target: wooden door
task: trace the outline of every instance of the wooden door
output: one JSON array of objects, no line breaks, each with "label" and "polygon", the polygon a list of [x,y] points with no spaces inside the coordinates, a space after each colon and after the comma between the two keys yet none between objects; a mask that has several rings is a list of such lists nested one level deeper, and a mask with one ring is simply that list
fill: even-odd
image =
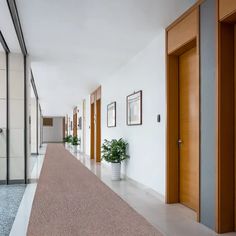
[{"label": "wooden door", "polygon": [[101,161],[101,99],[100,99],[96,101],[96,161],[99,162]]},{"label": "wooden door", "polygon": [[91,104],[90,117],[90,127],[91,131],[90,140],[90,155],[91,159],[94,159],[95,151],[94,146],[95,142],[94,141],[95,137],[94,126],[94,118],[95,110],[94,103]]},{"label": "wooden door", "polygon": [[83,132],[83,152],[86,153],[86,101],[84,98],[83,103],[83,117],[82,122],[83,122],[82,126]]},{"label": "wooden door", "polygon": [[73,136],[77,136],[77,129],[78,125],[77,120],[78,120],[77,113],[76,111],[73,115]]},{"label": "wooden door", "polygon": [[197,69],[197,52],[196,48],[193,48],[183,54],[179,57],[179,159],[179,199],[181,203],[194,210],[197,211],[198,201],[198,178],[199,146],[199,85]]},{"label": "wooden door", "polygon": [[234,26],[234,231],[236,231],[236,23]]}]

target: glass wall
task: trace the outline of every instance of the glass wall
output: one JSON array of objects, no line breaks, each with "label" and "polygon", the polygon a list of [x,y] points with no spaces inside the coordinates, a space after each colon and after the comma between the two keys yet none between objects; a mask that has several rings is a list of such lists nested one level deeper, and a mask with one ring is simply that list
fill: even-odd
[{"label": "glass wall", "polygon": [[3,49],[0,48],[0,183],[2,184],[6,183],[7,179],[7,75],[6,58],[7,60],[6,54]]}]

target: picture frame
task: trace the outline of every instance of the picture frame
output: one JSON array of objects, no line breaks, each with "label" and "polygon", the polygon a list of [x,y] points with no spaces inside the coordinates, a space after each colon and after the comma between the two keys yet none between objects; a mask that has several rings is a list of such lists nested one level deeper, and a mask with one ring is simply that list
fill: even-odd
[{"label": "picture frame", "polygon": [[128,126],[141,125],[142,125],[142,90],[140,90],[138,91],[133,93],[127,96],[126,101],[126,121]]},{"label": "picture frame", "polygon": [[107,126],[108,128],[115,127],[116,127],[116,102],[113,102],[107,105]]}]

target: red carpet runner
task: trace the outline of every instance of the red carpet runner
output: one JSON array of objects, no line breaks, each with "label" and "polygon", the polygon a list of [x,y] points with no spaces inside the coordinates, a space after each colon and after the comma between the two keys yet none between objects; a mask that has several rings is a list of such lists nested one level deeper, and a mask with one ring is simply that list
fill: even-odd
[{"label": "red carpet runner", "polygon": [[147,236],[162,235],[140,215],[116,194],[103,183],[92,173],[77,160],[66,150],[62,144],[49,144],[47,148],[46,155],[33,204],[27,235],[30,236],[71,236],[69,235],[84,236]]}]

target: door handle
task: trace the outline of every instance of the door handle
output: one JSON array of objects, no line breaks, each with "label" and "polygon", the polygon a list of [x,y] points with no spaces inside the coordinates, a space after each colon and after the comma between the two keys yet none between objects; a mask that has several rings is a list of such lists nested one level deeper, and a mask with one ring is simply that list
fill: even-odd
[{"label": "door handle", "polygon": [[3,129],[1,127],[0,129],[0,133],[3,133]]},{"label": "door handle", "polygon": [[178,141],[178,146],[180,147],[183,142],[180,138]]}]

